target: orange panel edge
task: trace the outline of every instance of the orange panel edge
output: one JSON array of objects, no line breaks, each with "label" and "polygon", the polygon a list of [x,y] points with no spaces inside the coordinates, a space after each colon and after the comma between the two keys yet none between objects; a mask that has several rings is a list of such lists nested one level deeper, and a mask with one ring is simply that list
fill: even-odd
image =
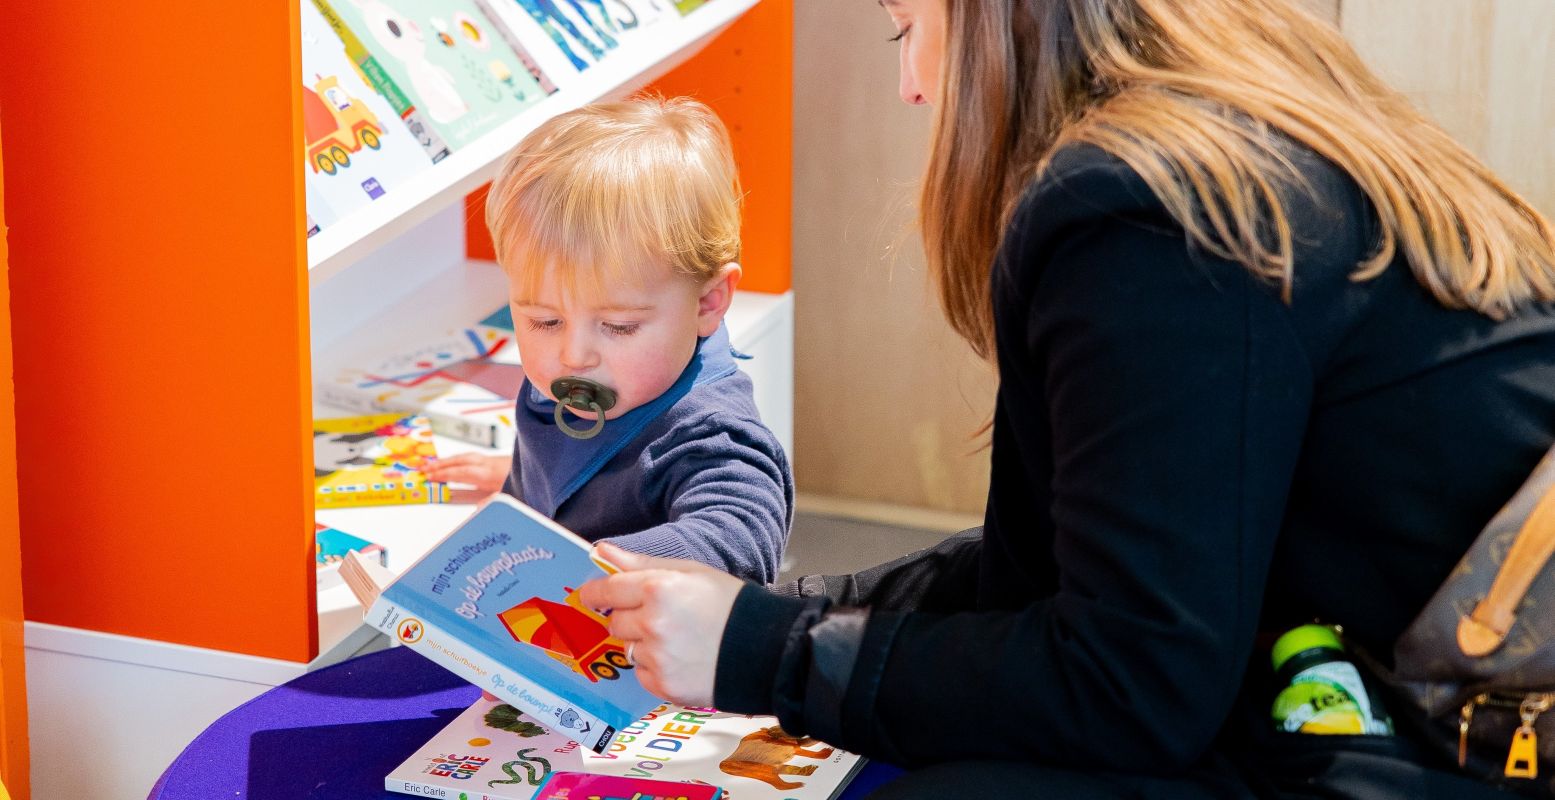
[{"label": "orange panel edge", "polygon": [[[301,152],[299,5],[265,3],[222,6],[222,23],[190,36],[190,21],[211,17],[204,0],[171,0],[153,5],[104,4],[88,14],[57,14],[31,3],[1,3],[0,102],[6,126],[11,304],[22,584],[27,619],[53,625],[295,662],[311,661],[317,651],[311,540],[311,409]],[[83,124],[82,109],[60,97],[91,98],[90,118],[109,124]]]},{"label": "orange panel edge", "polygon": [[[740,289],[781,294],[791,289],[793,45],[793,0],[761,0],[706,47],[643,91],[671,96],[691,95],[710,106],[728,126],[746,199],[743,238],[743,276]],[[466,197],[467,235],[466,248],[470,258],[494,259],[494,252],[484,221],[486,187]]]},{"label": "orange panel edge", "polygon": [[25,666],[19,517],[17,512],[16,437],[10,314],[9,271],[3,169],[0,165],[0,781],[16,800],[26,800],[30,795],[28,726],[25,681]]}]

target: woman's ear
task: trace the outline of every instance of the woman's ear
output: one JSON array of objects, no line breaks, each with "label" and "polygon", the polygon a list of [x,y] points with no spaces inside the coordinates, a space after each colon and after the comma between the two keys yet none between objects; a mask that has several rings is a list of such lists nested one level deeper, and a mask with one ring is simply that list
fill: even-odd
[{"label": "woman's ear", "polygon": [[742,275],[742,267],[737,263],[732,262],[722,266],[714,276],[706,281],[702,286],[698,302],[698,336],[703,337],[711,336],[717,330],[732,302],[734,291]]}]

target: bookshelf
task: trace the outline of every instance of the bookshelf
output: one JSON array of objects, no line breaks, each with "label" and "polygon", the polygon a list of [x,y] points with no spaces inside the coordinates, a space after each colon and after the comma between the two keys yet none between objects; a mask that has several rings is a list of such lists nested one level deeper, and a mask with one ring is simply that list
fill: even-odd
[{"label": "bookshelf", "polygon": [[[298,4],[227,4],[171,0],[151,8],[109,5],[69,16],[39,4],[0,4],[0,26],[16,39],[0,52],[0,113],[6,122],[3,157],[14,363],[18,509],[34,759],[59,759],[90,750],[113,769],[45,776],[32,787],[41,796],[139,796],[183,744],[223,712],[317,664],[335,635],[321,617],[312,561],[311,390],[315,362],[406,295],[394,292],[345,300],[353,286],[374,285],[370,264],[423,253],[425,270],[406,276],[406,288],[420,287],[449,271],[487,270],[477,191],[500,156],[538,120],[517,120],[445,159],[373,216],[346,216],[306,239]],[[729,121],[748,194],[746,284],[767,294],[742,297],[760,329],[769,310],[791,314],[788,263],[791,0],[712,0],[686,18],[698,24],[647,56],[621,52],[616,74],[576,84],[570,102],[626,94],[653,80],[664,93],[695,93]],[[93,715],[138,720],[136,737],[84,731],[67,721]]]},{"label": "bookshelf", "polygon": [[[458,150],[364,210],[320,231],[308,241],[311,281],[325,280],[367,254],[392,241],[439,210],[459,201],[492,179],[503,156],[544,119],[597,100],[624,97],[644,87],[705,46],[717,34],[749,10],[757,0],[716,0],[696,10],[651,42],[637,41],[579,73],[559,63],[546,73],[553,76],[559,90],[466,148]],[[508,25],[521,25],[517,4],[510,2],[495,6]]]}]

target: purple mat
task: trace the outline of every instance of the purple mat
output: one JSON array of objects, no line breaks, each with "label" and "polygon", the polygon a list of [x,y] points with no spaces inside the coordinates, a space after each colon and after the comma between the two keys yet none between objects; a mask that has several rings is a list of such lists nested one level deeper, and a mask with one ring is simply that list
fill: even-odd
[{"label": "purple mat", "polygon": [[[406,648],[392,648],[311,673],[269,691],[223,716],[197,737],[162,774],[148,800],[207,800],[225,798],[252,800],[392,800],[407,796],[385,792],[382,778],[478,698],[480,690]],[[842,800],[860,800],[871,790],[901,773],[897,768],[868,763],[842,795]]]}]

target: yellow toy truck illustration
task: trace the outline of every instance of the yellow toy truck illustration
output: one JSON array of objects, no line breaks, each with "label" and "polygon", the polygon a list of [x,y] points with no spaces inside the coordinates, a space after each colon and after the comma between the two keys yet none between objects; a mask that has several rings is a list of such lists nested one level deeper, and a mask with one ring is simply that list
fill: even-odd
[{"label": "yellow toy truck illustration", "polygon": [[533,597],[499,614],[499,618],[516,641],[538,647],[570,669],[583,675],[592,682],[618,679],[624,670],[632,668],[621,641],[609,636],[605,617],[585,607],[577,598],[576,590],[569,588],[564,603]]},{"label": "yellow toy truck illustration", "polygon": [[363,146],[376,151],[381,145],[380,139],[385,134],[378,119],[364,103],[347,93],[335,76],[321,77],[312,88],[303,86],[303,113],[308,162],[313,171],[332,175],[350,165],[350,154],[360,151]]}]

